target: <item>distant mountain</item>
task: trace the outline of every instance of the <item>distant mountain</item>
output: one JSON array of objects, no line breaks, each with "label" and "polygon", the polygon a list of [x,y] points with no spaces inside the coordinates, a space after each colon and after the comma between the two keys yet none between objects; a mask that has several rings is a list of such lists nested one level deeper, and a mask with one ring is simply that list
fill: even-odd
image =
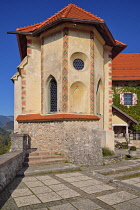
[{"label": "distant mountain", "polygon": [[1,127],[8,122],[13,121],[14,121],[14,116],[6,116],[0,115],[0,127]]},{"label": "distant mountain", "polygon": [[14,121],[10,121],[5,124],[0,127],[7,131],[13,131],[14,129]]},{"label": "distant mountain", "polygon": [[2,128],[0,128],[0,136],[5,136],[3,137],[8,136],[10,135],[10,132],[7,131]]}]

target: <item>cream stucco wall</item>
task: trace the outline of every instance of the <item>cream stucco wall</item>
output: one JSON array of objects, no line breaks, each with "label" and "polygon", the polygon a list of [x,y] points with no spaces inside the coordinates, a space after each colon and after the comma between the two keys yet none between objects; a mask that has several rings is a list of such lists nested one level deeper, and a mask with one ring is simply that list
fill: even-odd
[{"label": "cream stucco wall", "polygon": [[31,49],[31,55],[28,55],[28,66],[27,64],[24,68],[25,71],[26,69],[26,109],[25,113],[40,113],[41,105],[41,67],[41,48],[40,43],[41,43],[39,38],[36,38],[27,37],[27,39],[30,38],[28,39],[32,40]]},{"label": "cream stucco wall", "polygon": [[18,78],[14,80],[14,132],[18,132],[18,122],[16,120],[17,116],[22,113],[21,102],[21,77],[19,76],[16,77]]},{"label": "cream stucco wall", "polygon": [[[69,33],[69,38],[68,57],[68,72],[69,90],[68,95],[70,96],[69,99],[69,108],[68,108],[70,113],[76,112],[78,113],[82,112],[83,113],[89,113],[90,111],[90,100],[89,96],[90,84],[90,39],[90,33],[85,31],[79,30],[70,30]],[[84,68],[81,70],[76,70],[73,66],[73,60],[77,58],[82,59],[84,62]],[[79,98],[81,99],[79,103],[79,110],[74,107],[73,108],[74,100],[76,104],[77,97],[77,94],[83,95]],[[81,88],[78,84],[82,83],[83,88]],[[73,85],[75,82],[76,86]],[[78,102],[76,106],[78,107]],[[77,90],[76,88],[77,85]]]},{"label": "cream stucco wall", "polygon": [[121,118],[118,116],[114,114],[112,116],[112,124],[119,124],[124,125],[122,124],[127,125],[127,122],[125,120],[125,118],[124,120],[121,116]]},{"label": "cream stucco wall", "polygon": [[[100,35],[97,31],[98,30],[94,29],[94,78],[94,91],[95,109],[95,114],[97,114],[97,106],[100,106],[100,114],[103,115],[103,111],[104,89],[104,49],[103,47],[105,43],[101,36]],[[97,89],[99,82],[100,84],[100,96],[97,96]],[[100,97],[100,104],[97,103],[97,97]],[[103,128],[103,124],[101,123],[104,121],[100,121],[100,127]]]},{"label": "cream stucco wall", "polygon": [[62,30],[59,31],[49,35],[46,35],[44,38],[44,64],[43,68],[44,72],[44,113],[48,113],[49,112],[48,101],[48,90],[47,92],[48,82],[49,76],[53,76],[56,79],[57,85],[58,105],[57,103],[58,112],[61,112],[61,97],[60,97],[62,94],[62,77],[61,79],[62,73],[62,58],[63,40],[63,34]]}]

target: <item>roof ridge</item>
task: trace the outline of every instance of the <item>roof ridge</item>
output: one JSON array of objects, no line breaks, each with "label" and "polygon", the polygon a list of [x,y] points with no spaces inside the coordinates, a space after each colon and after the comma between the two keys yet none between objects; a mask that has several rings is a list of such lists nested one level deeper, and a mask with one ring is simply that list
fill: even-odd
[{"label": "roof ridge", "polygon": [[74,4],[68,4],[67,6],[60,10],[56,13],[47,19],[39,23],[37,23],[32,25],[26,26],[19,28],[15,29],[18,31],[23,30],[21,29],[27,30],[25,29],[29,29],[33,27],[37,27],[33,29],[35,30],[38,29],[42,27],[46,24],[48,23],[49,25],[49,23],[59,19],[59,18],[68,17],[68,15],[73,7],[74,8],[75,8],[80,11],[93,18],[96,20],[100,21],[104,21],[104,20],[97,16],[96,16],[93,14],[78,6]]},{"label": "roof ridge", "polygon": [[102,19],[99,17],[93,14],[78,6],[74,4],[71,4],[74,6],[82,12],[85,12],[88,16],[89,14],[92,18],[93,17],[98,20],[100,19],[100,21],[104,21],[104,19]]},{"label": "roof ridge", "polygon": [[73,5],[74,4],[69,4],[67,8],[67,9],[62,16],[62,17],[66,17],[70,11]]},{"label": "roof ridge", "polygon": [[46,20],[42,22],[42,23],[39,27],[39,28],[43,26],[46,22],[48,22],[52,19],[56,17],[56,15],[59,15],[65,11],[63,10],[66,10],[69,5],[67,5],[67,6],[60,10],[56,13]]}]

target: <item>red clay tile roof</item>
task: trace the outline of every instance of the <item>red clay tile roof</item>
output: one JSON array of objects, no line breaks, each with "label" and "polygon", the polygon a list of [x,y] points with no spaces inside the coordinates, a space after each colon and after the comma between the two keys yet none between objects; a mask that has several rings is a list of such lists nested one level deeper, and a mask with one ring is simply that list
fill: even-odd
[{"label": "red clay tile roof", "polygon": [[99,17],[96,16],[87,11],[86,11],[83,9],[73,4],[70,4],[64,8],[46,20],[40,23],[25,27],[19,28],[18,27],[17,31],[24,32],[31,32],[37,29],[42,28],[42,27],[51,23],[59,19],[64,18],[81,19],[86,20],[103,21],[105,21]]},{"label": "red clay tile roof", "polygon": [[119,45],[127,45],[117,40],[115,40],[116,44]]},{"label": "red clay tile roof", "polygon": [[113,68],[112,78],[114,81],[119,80],[140,80],[140,53],[122,53],[124,54],[120,54],[115,58],[114,59],[112,63],[112,70]]},{"label": "red clay tile roof", "polygon": [[77,120],[75,121],[82,120],[97,120],[101,119],[97,116],[93,115],[76,114],[50,114],[46,115],[34,114],[29,114],[25,115],[17,115],[19,116],[15,119],[19,122],[30,122],[34,121],[32,122],[41,121],[58,121],[62,120],[60,121],[67,120]]}]

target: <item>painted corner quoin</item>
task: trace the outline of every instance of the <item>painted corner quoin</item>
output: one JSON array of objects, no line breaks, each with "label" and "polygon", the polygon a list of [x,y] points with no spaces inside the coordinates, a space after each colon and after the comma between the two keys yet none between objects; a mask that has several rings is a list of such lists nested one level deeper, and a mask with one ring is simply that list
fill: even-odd
[{"label": "painted corner quoin", "polygon": [[26,70],[23,70],[22,68],[21,73],[21,95],[22,109],[22,113],[24,113],[26,109]]},{"label": "painted corner quoin", "polygon": [[32,51],[31,44],[32,46],[32,41],[33,40],[29,39],[27,41],[27,54],[29,57],[31,53],[32,55]]},{"label": "painted corner quoin", "polygon": [[107,129],[112,130],[112,55],[110,52],[108,55],[108,92],[109,90],[108,94],[109,98],[108,97],[109,102],[108,100],[109,108],[109,128]]},{"label": "painted corner quoin", "polygon": [[[25,113],[26,107],[26,71],[27,70],[23,69],[21,71],[21,97],[22,109],[22,113]],[[29,57],[32,52],[31,46],[32,42],[32,40],[28,39],[27,40],[27,54]]]},{"label": "painted corner quoin", "polygon": [[68,112],[68,28],[64,28],[63,33],[63,48],[62,63],[62,112]]},{"label": "painted corner quoin", "polygon": [[94,114],[94,34],[91,30],[90,35],[90,113],[93,114]]},{"label": "painted corner quoin", "polygon": [[41,112],[43,115],[44,101],[44,37],[42,37],[41,42]]}]

